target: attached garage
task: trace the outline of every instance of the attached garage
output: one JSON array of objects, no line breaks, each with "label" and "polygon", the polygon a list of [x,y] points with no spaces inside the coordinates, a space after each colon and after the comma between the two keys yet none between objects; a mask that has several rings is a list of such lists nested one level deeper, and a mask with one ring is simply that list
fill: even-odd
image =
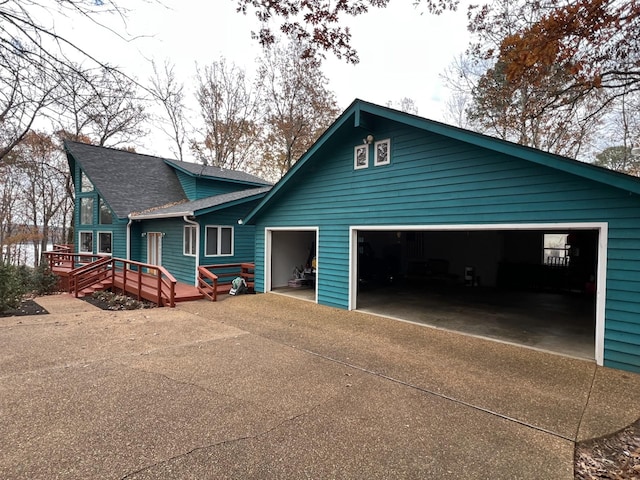
[{"label": "attached garage", "polygon": [[[640,235],[640,179],[356,100],[243,221],[256,225],[256,290],[271,293],[290,281],[296,271],[309,269],[313,276],[312,301],[342,309],[355,309],[507,341],[498,334],[503,318],[520,318],[520,344],[547,349],[557,334],[582,345],[577,352],[559,346],[548,348],[552,351],[589,358],[610,367],[640,371]],[[421,319],[407,318],[402,306],[410,303]],[[540,345],[533,341],[535,336],[547,336]],[[465,323],[463,314],[475,311]]]},{"label": "attached garage", "polygon": [[598,253],[600,232],[606,225],[584,224],[563,225],[459,225],[352,227],[351,285],[350,308],[447,329],[588,359],[595,359],[596,324],[603,323],[603,317],[598,320],[595,287],[599,268]]}]

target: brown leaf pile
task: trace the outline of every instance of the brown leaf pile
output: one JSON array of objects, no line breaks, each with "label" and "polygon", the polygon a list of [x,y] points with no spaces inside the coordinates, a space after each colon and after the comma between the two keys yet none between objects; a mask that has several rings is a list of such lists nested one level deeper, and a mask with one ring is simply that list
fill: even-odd
[{"label": "brown leaf pile", "polygon": [[579,442],[576,446],[574,458],[574,479],[579,480],[640,480],[640,418],[637,421],[620,431],[608,436]]}]

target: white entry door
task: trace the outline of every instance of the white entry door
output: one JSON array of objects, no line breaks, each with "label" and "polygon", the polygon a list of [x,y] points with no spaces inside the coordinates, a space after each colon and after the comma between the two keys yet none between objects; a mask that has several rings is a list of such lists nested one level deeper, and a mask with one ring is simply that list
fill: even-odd
[{"label": "white entry door", "polygon": [[[160,266],[162,265],[162,234],[159,232],[148,232],[147,235],[147,263],[150,264]],[[155,270],[153,270],[148,273],[155,273]]]}]

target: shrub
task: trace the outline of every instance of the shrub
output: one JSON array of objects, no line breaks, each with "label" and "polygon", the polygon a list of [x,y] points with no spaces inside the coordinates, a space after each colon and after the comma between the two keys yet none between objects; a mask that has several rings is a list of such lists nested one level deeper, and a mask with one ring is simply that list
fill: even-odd
[{"label": "shrub", "polygon": [[17,307],[21,304],[23,296],[29,291],[25,274],[25,270],[4,262],[0,262],[0,312]]},{"label": "shrub", "polygon": [[31,278],[31,290],[37,295],[44,295],[54,293],[58,288],[58,277],[51,270],[48,263],[43,261],[36,269],[32,271]]}]

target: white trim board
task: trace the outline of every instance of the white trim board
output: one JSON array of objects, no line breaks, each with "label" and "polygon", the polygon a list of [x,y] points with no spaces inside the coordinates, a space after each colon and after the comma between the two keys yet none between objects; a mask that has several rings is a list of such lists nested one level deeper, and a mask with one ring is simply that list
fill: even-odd
[{"label": "white trim board", "polygon": [[348,310],[356,310],[357,274],[356,256],[357,250],[357,235],[359,231],[468,231],[523,230],[598,230],[598,256],[596,280],[596,317],[595,340],[595,358],[598,365],[603,366],[604,356],[605,314],[606,296],[608,232],[608,222],[570,222],[568,223],[534,223],[512,224],[482,224],[426,225],[362,225],[350,226],[349,259],[349,279]]}]

